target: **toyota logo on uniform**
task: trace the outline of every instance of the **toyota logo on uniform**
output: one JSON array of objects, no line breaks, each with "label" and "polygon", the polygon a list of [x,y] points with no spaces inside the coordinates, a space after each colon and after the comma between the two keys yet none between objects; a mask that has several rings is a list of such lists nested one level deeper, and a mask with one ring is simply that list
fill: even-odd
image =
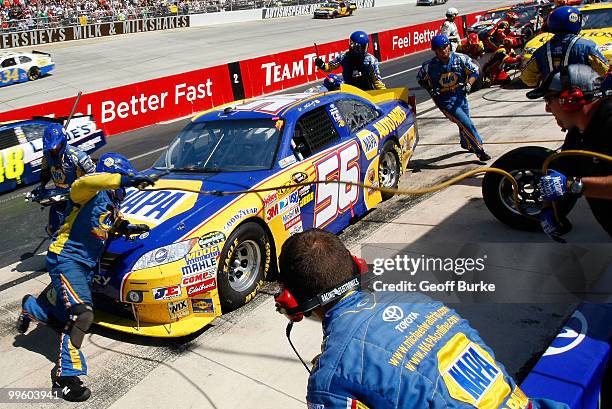
[{"label": "toyota logo on uniform", "polygon": [[396,306],[389,306],[383,311],[382,315],[382,319],[386,322],[394,322],[398,321],[402,319],[404,315],[403,311],[400,307]]}]

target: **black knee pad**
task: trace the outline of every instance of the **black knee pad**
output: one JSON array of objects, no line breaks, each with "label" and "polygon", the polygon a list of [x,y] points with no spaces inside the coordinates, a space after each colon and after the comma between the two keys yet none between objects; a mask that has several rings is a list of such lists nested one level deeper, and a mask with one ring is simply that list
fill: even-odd
[{"label": "black knee pad", "polygon": [[94,318],[93,308],[87,304],[78,304],[70,308],[68,321],[64,330],[65,333],[70,335],[72,345],[78,349],[81,347],[84,337],[92,323]]}]

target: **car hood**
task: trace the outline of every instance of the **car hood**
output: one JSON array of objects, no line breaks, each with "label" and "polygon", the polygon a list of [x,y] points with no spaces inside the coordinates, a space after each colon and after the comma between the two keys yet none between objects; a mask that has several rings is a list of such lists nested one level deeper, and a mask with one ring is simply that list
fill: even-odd
[{"label": "car hood", "polygon": [[[611,64],[612,62],[612,27],[605,28],[581,30],[580,36],[595,42],[599,49]],[[542,33],[529,41],[525,46],[526,54],[532,55],[533,51],[546,43],[552,38],[553,34],[549,33]]]},{"label": "car hood", "polygon": [[316,11],[327,11],[325,12],[335,11],[335,9],[333,8],[325,7],[321,7],[315,10]]}]

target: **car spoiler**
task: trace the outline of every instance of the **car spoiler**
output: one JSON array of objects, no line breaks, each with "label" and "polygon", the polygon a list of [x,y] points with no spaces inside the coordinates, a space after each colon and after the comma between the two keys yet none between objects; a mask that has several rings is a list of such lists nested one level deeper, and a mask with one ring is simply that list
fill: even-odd
[{"label": "car spoiler", "polygon": [[377,104],[396,99],[402,100],[408,103],[409,101],[409,89],[404,87],[398,88],[390,88],[378,90],[365,91],[347,84],[342,84],[340,87],[340,91],[358,95],[376,104]]},{"label": "car spoiler", "polygon": [[32,54],[38,54],[45,55],[49,57],[51,57],[51,54],[49,53],[44,52],[35,50],[32,50]]}]

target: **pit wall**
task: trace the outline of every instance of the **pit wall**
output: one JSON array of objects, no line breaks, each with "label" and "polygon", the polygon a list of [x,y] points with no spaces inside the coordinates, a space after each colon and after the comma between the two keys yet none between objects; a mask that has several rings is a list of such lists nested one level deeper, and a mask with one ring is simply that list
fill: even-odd
[{"label": "pit wall", "polygon": [[[315,67],[314,60],[318,54],[312,46],[246,60],[229,63],[99,91],[83,94],[76,109],[78,113],[93,115],[98,125],[108,135],[118,134],[154,124],[188,116],[221,104],[274,92],[322,79],[326,74]],[[381,61],[385,61],[428,49],[432,37],[438,33],[443,19],[371,34],[369,51]],[[33,116],[67,116],[70,112],[74,101],[72,97],[0,113],[0,122],[5,121],[31,118]],[[346,39],[318,45],[318,53],[326,61],[347,48]],[[476,22],[482,12],[462,16],[459,31],[463,36],[468,26]]]}]

